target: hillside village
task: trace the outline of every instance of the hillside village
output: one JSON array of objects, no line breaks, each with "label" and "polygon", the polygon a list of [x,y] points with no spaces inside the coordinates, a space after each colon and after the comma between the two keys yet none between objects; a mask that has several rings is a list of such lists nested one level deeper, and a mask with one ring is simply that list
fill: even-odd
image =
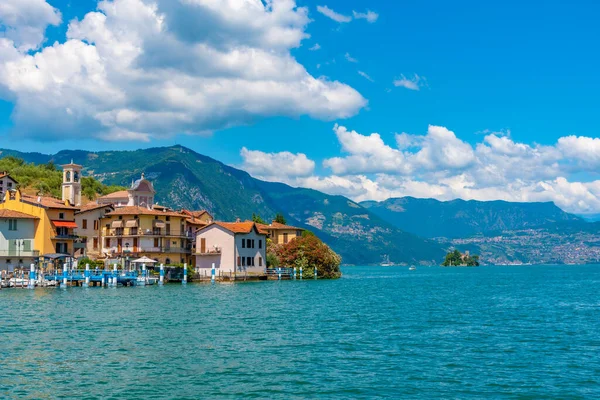
[{"label": "hillside village", "polygon": [[197,272],[215,267],[223,273],[262,274],[266,267],[267,237],[274,244],[285,244],[302,235],[302,229],[275,222],[264,224],[248,221],[223,222],[214,220],[212,215],[204,210],[175,210],[156,204],[154,185],[142,174],[128,189],[101,196],[86,204],[82,204],[82,166],[72,162],[63,166],[62,197],[38,196],[25,193],[18,189],[18,182],[7,173],[0,173],[0,271],[11,271],[33,264],[46,268],[77,259],[87,258],[107,265],[116,264],[128,269],[136,259],[147,258],[158,264],[181,266],[186,264],[195,268]]}]

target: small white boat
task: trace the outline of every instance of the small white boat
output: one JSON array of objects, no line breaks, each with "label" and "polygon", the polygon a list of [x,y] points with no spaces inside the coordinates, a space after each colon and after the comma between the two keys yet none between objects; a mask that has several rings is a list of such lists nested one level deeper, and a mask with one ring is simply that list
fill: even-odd
[{"label": "small white boat", "polygon": [[414,265],[410,267],[409,270],[412,271],[416,270],[416,265],[415,267]]}]

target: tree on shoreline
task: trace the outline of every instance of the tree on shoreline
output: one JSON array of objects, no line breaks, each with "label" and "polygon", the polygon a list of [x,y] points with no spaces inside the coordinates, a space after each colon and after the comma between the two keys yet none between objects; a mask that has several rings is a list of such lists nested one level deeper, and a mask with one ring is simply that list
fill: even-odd
[{"label": "tree on shoreline", "polygon": [[341,277],[340,265],[342,258],[317,237],[313,235],[310,236],[297,237],[286,244],[268,244],[267,249],[267,258],[272,257],[276,258],[282,266],[289,267],[295,267],[299,270],[302,266],[304,277],[310,278],[314,276],[314,267],[317,267],[317,273],[319,278],[335,279]]}]

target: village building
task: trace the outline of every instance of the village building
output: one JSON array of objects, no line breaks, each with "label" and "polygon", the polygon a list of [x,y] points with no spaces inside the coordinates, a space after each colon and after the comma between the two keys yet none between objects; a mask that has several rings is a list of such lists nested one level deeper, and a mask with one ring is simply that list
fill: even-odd
[{"label": "village building", "polygon": [[[195,254],[196,248],[196,233],[201,229],[213,222],[213,216],[205,210],[199,211],[192,211],[184,209],[179,212],[186,217],[185,223],[185,227],[186,235],[190,238],[190,244],[189,244],[193,254]],[[192,257],[194,261],[195,265],[195,257]]]},{"label": "village building", "polygon": [[302,236],[303,229],[279,223],[273,220],[272,223],[267,225],[265,224],[258,224],[259,229],[266,232],[268,236],[274,244],[286,244],[293,239]]},{"label": "village building", "polygon": [[32,196],[23,194],[18,190],[14,190],[6,193],[4,200],[0,204],[0,210],[11,210],[29,215],[39,220],[35,227],[34,244],[33,249],[38,250],[41,256],[54,256],[59,255],[65,257],[74,255],[74,245],[76,238],[74,231],[76,227],[74,215],[78,208],[72,205],[68,201],[44,196]]},{"label": "village building", "polygon": [[[113,207],[109,212],[105,212],[100,219],[98,237],[100,251],[98,257],[110,260],[120,259],[126,264],[134,259],[145,256],[165,265],[181,264],[186,263],[193,265],[192,248],[193,232],[188,232],[188,220],[192,216],[173,211],[166,207],[160,206],[154,203],[156,193],[151,182],[142,174],[140,179],[134,181],[129,189],[97,198],[97,206]],[[88,251],[91,246],[88,242]]]},{"label": "village building", "polygon": [[138,206],[119,207],[108,213],[101,219],[102,253],[103,257],[112,259],[116,258],[129,259],[146,256],[166,265],[192,263],[191,237],[187,235],[185,228],[185,216],[177,212],[152,209]]},{"label": "village building", "polygon": [[81,206],[81,181],[80,183],[82,165],[74,164],[72,160],[71,163],[62,165],[63,171],[62,196],[62,201],[68,201],[72,205],[77,206]]},{"label": "village building", "polygon": [[113,205],[105,205],[93,203],[89,203],[78,210],[75,214],[75,221],[77,226],[75,233],[84,245],[82,249],[76,253],[76,257],[88,257],[92,259],[97,259],[104,258],[102,252],[101,220],[110,212],[114,211]]},{"label": "village building", "polygon": [[8,172],[0,172],[0,202],[2,198],[3,200],[7,191],[13,190],[17,188],[18,182],[9,175]]},{"label": "village building", "polygon": [[154,209],[154,198],[156,193],[151,182],[144,177],[146,176],[142,173],[141,178],[133,182],[132,183],[129,189],[112,193],[98,198],[95,202],[100,205],[112,205],[115,207],[122,207],[131,206],[144,207],[150,209]]},{"label": "village building", "polygon": [[16,211],[5,209],[0,209],[0,271],[6,271],[11,272],[18,268],[27,268],[32,262],[37,264],[39,256],[39,251],[34,250],[36,225],[39,223],[39,218],[31,215]]},{"label": "village building", "polygon": [[224,222],[214,222],[199,230],[196,236],[196,271],[212,269],[213,264],[220,273],[237,275],[238,274],[259,275],[265,273],[266,265],[266,232],[261,231],[253,221],[228,223]]}]

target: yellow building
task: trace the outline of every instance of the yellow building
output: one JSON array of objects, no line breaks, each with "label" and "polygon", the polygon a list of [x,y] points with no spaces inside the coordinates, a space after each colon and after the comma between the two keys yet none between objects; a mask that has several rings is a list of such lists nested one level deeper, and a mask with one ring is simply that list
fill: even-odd
[{"label": "yellow building", "polygon": [[105,257],[110,259],[125,258],[133,259],[146,256],[166,265],[184,263],[193,264],[192,256],[191,237],[186,231],[186,219],[190,216],[176,212],[137,206],[127,206],[118,208],[108,213],[101,219],[102,233],[102,252]]},{"label": "yellow building", "polygon": [[285,244],[293,239],[302,235],[303,229],[283,224],[273,221],[270,225],[262,224],[257,224],[257,225],[261,231],[265,231],[274,244]]},{"label": "yellow building", "polygon": [[73,206],[67,201],[63,201],[52,197],[23,195],[19,190],[13,190],[6,193],[4,201],[0,203],[0,209],[11,210],[30,215],[36,218],[38,222],[35,227],[34,246],[34,250],[39,251],[41,256],[53,254],[59,254],[72,256],[74,251],[74,242],[76,238],[73,231],[76,227],[74,215],[78,208]]}]

